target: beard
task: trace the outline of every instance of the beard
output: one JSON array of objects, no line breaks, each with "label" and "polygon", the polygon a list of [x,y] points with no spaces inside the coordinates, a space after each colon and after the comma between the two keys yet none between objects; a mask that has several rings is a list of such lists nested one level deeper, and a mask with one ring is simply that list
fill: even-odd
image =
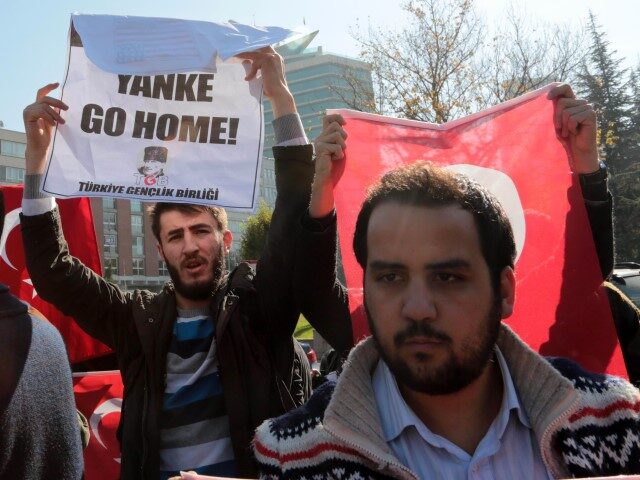
[{"label": "beard", "polygon": [[[456,392],[466,387],[479,377],[492,357],[501,322],[501,301],[496,295],[482,325],[477,335],[463,340],[458,347],[461,354],[457,354],[453,349],[453,341],[449,336],[437,330],[427,321],[413,321],[403,330],[395,334],[393,340],[395,351],[388,351],[380,343],[371,314],[367,306],[365,294],[364,305],[370,330],[379,353],[398,382],[415,391],[431,395],[444,395]],[[409,363],[396,352],[408,340],[416,336],[422,336],[439,340],[449,352],[444,362],[436,366],[429,366],[430,356],[422,353],[415,355],[415,361]]]},{"label": "beard", "polygon": [[[223,245],[221,243],[218,250],[211,265],[211,279],[200,281],[186,285],[182,280],[179,273],[178,267],[166,262],[167,267],[171,279],[177,292],[187,299],[196,301],[208,299],[217,288],[225,272],[224,259],[225,261]],[[197,254],[183,260],[183,263],[191,260],[200,258]]]}]

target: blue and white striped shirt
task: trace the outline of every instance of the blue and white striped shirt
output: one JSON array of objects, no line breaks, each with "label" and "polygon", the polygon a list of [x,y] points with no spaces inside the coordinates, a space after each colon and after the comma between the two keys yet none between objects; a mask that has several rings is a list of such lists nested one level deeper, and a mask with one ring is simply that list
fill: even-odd
[{"label": "blue and white striped shirt", "polygon": [[203,475],[234,476],[234,456],[231,443],[228,418],[218,371],[215,337],[215,325],[207,310],[178,310],[178,317],[174,325],[173,336],[167,357],[167,380],[160,428],[160,467],[162,480],[178,474],[180,470],[193,470]]}]

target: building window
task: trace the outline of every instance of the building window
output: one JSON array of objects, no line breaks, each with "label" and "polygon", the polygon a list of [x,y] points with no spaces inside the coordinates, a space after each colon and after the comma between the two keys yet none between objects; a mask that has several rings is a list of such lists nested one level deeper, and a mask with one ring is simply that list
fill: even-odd
[{"label": "building window", "polygon": [[118,258],[104,258],[104,270],[105,278],[109,279],[118,274]]},{"label": "building window", "polygon": [[135,236],[133,237],[132,238],[132,256],[136,257],[140,257],[144,256],[144,246],[143,237],[139,236]]},{"label": "building window", "polygon": [[103,215],[103,225],[104,231],[115,231],[117,230],[116,226],[117,222],[117,216],[116,212],[104,212]]},{"label": "building window", "polygon": [[14,167],[5,166],[7,167],[0,167],[0,180],[13,183],[20,183],[24,181],[25,169]]},{"label": "building window", "polygon": [[263,170],[264,174],[264,181],[272,183],[275,182],[275,171],[270,169],[265,169]]},{"label": "building window", "polygon": [[135,200],[131,200],[130,204],[130,208],[132,213],[141,213],[143,212],[142,207],[142,202],[140,201]]},{"label": "building window", "polygon": [[144,275],[144,258],[133,258],[132,261],[132,274],[135,275]]},{"label": "building window", "polygon": [[169,272],[165,261],[163,260],[159,260],[158,263],[158,272],[159,276],[163,276],[167,277],[169,276]]},{"label": "building window", "polygon": [[244,222],[236,220],[229,220],[228,224],[229,226],[229,230],[231,230],[234,234],[239,233],[242,231]]},{"label": "building window", "polygon": [[0,154],[7,156],[23,158],[25,157],[26,144],[24,143],[2,140],[0,143]]},{"label": "building window", "polygon": [[103,210],[110,209],[115,209],[116,207],[114,198],[105,197],[104,196],[102,200]]},{"label": "building window", "polygon": [[143,217],[140,215],[132,215],[131,218],[131,234],[134,235],[143,235]]},{"label": "building window", "polygon": [[115,234],[104,234],[104,253],[109,253],[116,254],[118,253],[117,248],[117,235]]},{"label": "building window", "polygon": [[262,196],[263,198],[269,206],[273,207],[273,204],[274,206],[277,195],[277,193],[275,188],[264,185],[263,184],[262,191]]}]

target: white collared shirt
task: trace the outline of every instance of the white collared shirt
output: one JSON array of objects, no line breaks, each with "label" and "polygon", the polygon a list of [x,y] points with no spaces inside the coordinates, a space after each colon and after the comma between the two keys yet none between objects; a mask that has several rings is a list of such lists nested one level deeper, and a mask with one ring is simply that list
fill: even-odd
[{"label": "white collared shirt", "polygon": [[503,378],[503,398],[499,412],[472,455],[445,438],[430,431],[405,402],[398,388],[395,378],[384,361],[380,360],[373,375],[372,381],[383,433],[388,444],[400,462],[422,479],[508,479],[525,478],[533,480],[552,479],[544,465],[537,442],[526,414],[521,406],[505,359],[496,346],[495,353]]}]

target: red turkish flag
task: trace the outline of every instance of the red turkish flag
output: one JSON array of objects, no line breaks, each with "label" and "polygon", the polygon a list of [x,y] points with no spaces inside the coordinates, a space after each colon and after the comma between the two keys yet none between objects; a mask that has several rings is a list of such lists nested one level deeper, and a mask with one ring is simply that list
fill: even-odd
[{"label": "red turkish flag", "polygon": [[120,446],[116,436],[117,428],[120,420],[123,392],[123,385],[119,371],[105,371],[101,372],[73,373],[74,391],[77,408],[81,411],[88,420],[91,432],[89,444],[84,451],[85,473],[85,480],[108,480],[120,478]]},{"label": "red turkish flag", "polygon": [[[5,223],[0,243],[0,280],[10,288],[11,292],[37,309],[59,330],[66,344],[71,363],[75,363],[103,355],[111,351],[108,347],[86,334],[71,317],[65,316],[56,308],[39,297],[31,282],[25,263],[19,216],[23,192],[23,185],[0,186],[4,195],[5,211]],[[96,272],[100,272],[101,268],[89,200],[85,198],[58,200],[64,234],[68,244],[70,253],[80,259],[83,263]]]},{"label": "red turkish flag", "polygon": [[571,172],[567,152],[556,134],[553,122],[553,102],[545,97],[554,84],[544,88],[474,115],[441,125],[385,117],[346,110],[332,110],[328,113],[341,113],[347,122],[345,128],[349,136],[344,174],[336,191],[336,204],[342,256],[353,319],[354,338],[358,339],[369,333],[362,305],[362,271],[355,258],[351,246],[356,220],[367,186],[373,183],[386,171],[417,160],[426,160],[470,174],[484,184],[482,177],[506,195],[501,200],[512,220],[521,252],[516,265],[517,297],[515,312],[507,321],[525,342],[542,354],[570,357],[589,370],[627,376],[606,296],[599,291],[602,279],[578,180]]}]

